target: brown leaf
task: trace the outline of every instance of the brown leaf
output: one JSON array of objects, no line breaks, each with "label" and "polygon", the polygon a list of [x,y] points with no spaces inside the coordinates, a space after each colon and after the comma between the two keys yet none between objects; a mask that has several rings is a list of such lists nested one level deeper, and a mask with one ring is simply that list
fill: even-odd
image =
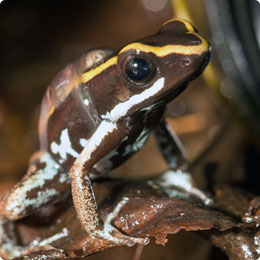
[{"label": "brown leaf", "polygon": [[[237,225],[237,221],[231,217],[211,208],[205,206],[199,201],[193,198],[185,199],[178,197],[170,198],[157,186],[151,186],[145,183],[138,183],[106,180],[95,185],[95,191],[99,205],[99,213],[102,219],[112,210],[123,197],[128,197],[129,201],[116,218],[113,223],[121,231],[129,235],[139,237],[155,237],[158,244],[165,244],[167,234],[174,234],[183,229],[189,231],[208,230],[215,229],[221,231],[228,230]],[[33,242],[34,246],[29,249],[23,251],[23,255],[31,253],[26,259],[37,259],[44,256],[48,259],[72,259],[93,254],[115,246],[109,242],[98,238],[90,237],[82,228],[76,215],[72,202],[67,200],[67,207],[64,207],[64,202],[58,206],[63,209],[61,211],[51,208],[43,210],[39,213],[15,224],[18,232],[16,236],[21,238],[21,245],[27,245]],[[56,219],[47,225],[40,225],[40,219],[47,216],[48,209],[50,216],[53,211]],[[187,197],[187,195],[178,191],[178,196]],[[21,256],[19,259],[25,259]]]},{"label": "brown leaf", "polygon": [[[260,257],[260,233],[259,229],[258,224],[253,222],[249,224],[249,221],[244,222],[240,221],[240,223],[232,228],[223,232],[219,232],[218,230],[203,231],[203,234],[211,240],[214,244],[216,246],[220,248],[228,255],[231,260],[258,260]],[[224,212],[229,215],[233,215],[235,217],[239,220],[246,220],[244,213],[245,214],[254,211],[252,207],[255,206],[258,210],[259,202],[258,204],[259,199],[257,198],[252,200],[253,196],[244,191],[235,188],[225,187],[217,187],[216,192],[215,205]],[[253,218],[252,214],[249,218]]]}]

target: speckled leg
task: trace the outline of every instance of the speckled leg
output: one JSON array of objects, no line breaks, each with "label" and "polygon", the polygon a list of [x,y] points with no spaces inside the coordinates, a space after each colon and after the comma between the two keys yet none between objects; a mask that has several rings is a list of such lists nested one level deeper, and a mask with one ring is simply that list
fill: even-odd
[{"label": "speckled leg", "polygon": [[27,255],[34,251],[46,250],[46,245],[49,249],[51,248],[50,244],[64,237],[68,236],[68,232],[67,228],[63,228],[62,231],[42,240],[38,239],[32,241],[29,245],[23,246],[19,245],[17,239],[17,237],[15,233],[15,223],[11,221],[5,220],[0,218],[0,260],[2,256],[5,259],[12,259],[17,257],[21,257],[23,255]]},{"label": "speckled leg", "polygon": [[176,191],[172,189],[173,186],[177,187],[191,195],[193,195],[201,199],[206,204],[210,204],[212,201],[204,192],[197,188],[193,181],[192,177],[188,171],[188,166],[184,149],[180,141],[172,129],[168,126],[166,122],[162,122],[156,127],[155,132],[157,142],[162,154],[169,166],[169,171],[166,172],[154,181],[154,182],[162,187],[167,192],[169,196],[176,196]]},{"label": "speckled leg", "polygon": [[17,220],[31,214],[41,207],[57,201],[70,191],[70,182],[68,174],[63,172],[59,165],[55,162],[47,152],[37,152],[32,158],[27,173],[20,182],[17,183],[10,192],[5,194],[0,201],[0,218],[5,218],[9,220]]},{"label": "speckled leg", "polygon": [[0,260],[2,256],[5,259],[12,259],[18,257],[19,257],[31,247],[29,246],[22,246],[18,244],[17,237],[15,233],[15,224],[14,222],[3,219],[0,218]]},{"label": "speckled leg", "polygon": [[123,130],[118,127],[116,123],[108,121],[103,121],[93,135],[84,149],[74,163],[71,169],[70,174],[72,189],[72,193],[74,204],[76,210],[82,225],[87,232],[92,236],[104,239],[118,245],[126,245],[131,246],[136,243],[147,244],[150,240],[146,238],[135,238],[124,235],[110,223],[113,218],[115,218],[120,210],[127,201],[123,201],[118,204],[115,209],[107,218],[104,223],[99,218],[97,211],[97,206],[92,188],[91,182],[88,176],[94,164],[102,158],[118,145],[119,145],[125,135]]},{"label": "speckled leg", "polygon": [[[0,256],[1,256],[7,259],[9,259],[20,256],[20,253],[23,248],[22,247],[17,245],[16,237],[14,233],[14,223],[8,221],[0,218]],[[1,260],[2,258],[0,257],[0,258]]]}]

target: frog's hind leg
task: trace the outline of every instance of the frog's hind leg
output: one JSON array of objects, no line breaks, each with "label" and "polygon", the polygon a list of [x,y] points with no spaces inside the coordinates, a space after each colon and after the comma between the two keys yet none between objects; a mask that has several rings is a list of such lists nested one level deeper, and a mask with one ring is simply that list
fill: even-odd
[{"label": "frog's hind leg", "polygon": [[64,196],[70,192],[70,182],[68,174],[64,172],[56,162],[52,158],[49,153],[39,151],[33,155],[26,175],[22,179],[22,180],[15,185],[10,192],[4,195],[0,202],[0,218],[11,220],[17,220],[31,214],[43,206],[51,204]]},{"label": "frog's hind leg", "polygon": [[[68,232],[67,228],[63,228],[61,232],[57,233],[56,231],[54,235],[45,238],[42,240],[38,237],[32,241],[27,245],[22,245],[18,243],[19,230],[16,235],[16,231],[17,227],[15,222],[0,218],[0,259],[4,258],[5,259],[11,259],[23,256],[23,255],[27,255],[33,252],[40,251],[50,250],[52,249],[56,250],[58,249],[50,245],[55,241],[68,236]],[[21,259],[27,259],[26,257]],[[43,258],[46,259],[48,258]]]},{"label": "frog's hind leg", "polygon": [[17,236],[16,238],[15,231],[15,226],[14,222],[13,222],[6,220],[0,218],[0,256],[4,257],[4,258],[8,259],[12,259],[20,256],[22,251],[27,249],[27,247],[23,247],[18,245]]},{"label": "frog's hind leg", "polygon": [[202,200],[205,204],[209,204],[213,202],[204,192],[197,188],[194,182],[192,177],[188,171],[188,164],[186,159],[186,155],[183,147],[180,141],[176,135],[173,131],[167,124],[164,120],[156,127],[155,132],[156,139],[159,147],[164,158],[169,166],[169,170],[162,175],[160,177],[153,181],[160,186],[167,192],[169,196],[173,196],[177,194],[173,187],[179,188],[189,194],[197,197]]}]

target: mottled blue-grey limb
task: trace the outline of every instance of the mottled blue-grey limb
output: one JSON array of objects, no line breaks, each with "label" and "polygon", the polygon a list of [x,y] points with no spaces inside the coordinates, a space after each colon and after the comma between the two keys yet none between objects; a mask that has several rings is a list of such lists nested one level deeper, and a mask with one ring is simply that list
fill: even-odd
[{"label": "mottled blue-grey limb", "polygon": [[174,132],[167,124],[164,120],[156,127],[155,132],[155,134],[158,145],[163,156],[169,166],[170,171],[171,170],[187,170],[187,163],[186,156],[183,145],[182,146],[181,142],[177,136]]}]

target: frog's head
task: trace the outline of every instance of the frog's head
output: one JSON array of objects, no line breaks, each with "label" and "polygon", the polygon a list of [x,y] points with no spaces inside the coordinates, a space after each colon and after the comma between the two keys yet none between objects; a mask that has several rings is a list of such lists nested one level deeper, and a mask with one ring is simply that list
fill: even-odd
[{"label": "frog's head", "polygon": [[131,91],[141,93],[145,89],[149,90],[147,96],[150,92],[154,103],[158,99],[170,100],[182,91],[186,87],[189,82],[199,76],[209,62],[210,54],[210,47],[208,42],[199,35],[197,31],[190,23],[185,20],[180,19],[176,19],[165,23],[159,31],[154,35],[143,38],[124,47],[119,53],[117,62],[120,70],[124,77]]},{"label": "frog's head", "polygon": [[[209,43],[198,34],[196,29],[186,20],[176,19],[165,23],[159,31],[155,34],[138,40],[125,46],[117,53],[100,66],[84,75],[84,81],[90,83],[88,86],[95,92],[93,96],[102,101],[102,106],[97,106],[103,109],[102,114],[107,114],[107,118],[111,120],[117,120],[123,116],[131,114],[141,109],[156,105],[167,103],[184,90],[188,83],[200,75],[208,63],[210,55],[210,48]],[[97,77],[97,80],[91,81],[92,77]],[[102,83],[98,86],[94,82]],[[101,99],[101,93],[105,93]],[[109,101],[106,103],[109,95]]]}]

